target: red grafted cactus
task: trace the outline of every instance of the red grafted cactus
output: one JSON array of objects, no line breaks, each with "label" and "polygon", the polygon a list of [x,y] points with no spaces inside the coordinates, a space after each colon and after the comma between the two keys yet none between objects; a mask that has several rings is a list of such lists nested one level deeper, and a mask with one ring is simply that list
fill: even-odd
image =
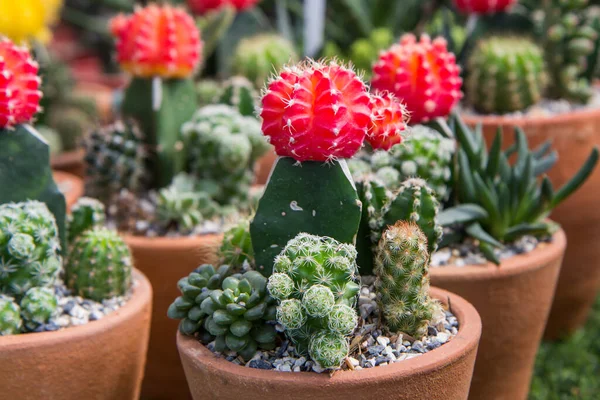
[{"label": "red grafted cactus", "polygon": [[299,161],[328,161],[340,158],[350,158],[361,148],[371,123],[370,96],[364,83],[351,69],[333,62],[326,64],[313,61],[284,69],[281,74],[269,83],[262,102],[263,133],[269,138],[278,155],[291,157]]},{"label": "red grafted cactus", "polygon": [[374,149],[388,150],[393,146],[402,142],[402,134],[406,131],[407,127],[408,114],[403,104],[398,101],[394,95],[388,92],[374,94],[371,99],[372,117],[372,124],[367,134],[366,139]]},{"label": "red grafted cactus", "polygon": [[144,8],[138,8],[134,14],[128,16],[120,15],[111,20],[111,31],[116,38],[117,58],[123,69],[138,77],[148,77],[159,76],[165,78],[184,78],[190,76],[195,70],[200,62],[202,46],[199,32],[192,17],[182,9],[168,5],[160,6],[152,4]]},{"label": "red grafted cactus", "polygon": [[408,34],[401,37],[400,42],[382,53],[373,68],[372,88],[376,90],[392,92],[404,104],[411,115],[411,122],[415,124],[428,121],[434,118],[446,116],[462,97],[461,87],[460,68],[456,63],[455,55],[447,50],[447,42],[442,37],[432,40],[425,34],[418,40],[413,34]]},{"label": "red grafted cactus", "polygon": [[192,11],[197,14],[203,14],[209,11],[215,10],[219,10],[224,7],[229,6],[233,7],[238,11],[243,11],[256,5],[260,0],[187,0],[188,5]]},{"label": "red grafted cactus", "polygon": [[491,14],[505,11],[508,8],[515,4],[518,0],[454,0],[454,4],[457,9],[463,13],[468,14]]},{"label": "red grafted cactus", "polygon": [[17,46],[7,39],[1,39],[0,44],[0,129],[11,128],[15,125],[30,122],[35,114],[40,111],[39,103],[42,97],[42,93],[39,89],[41,80],[38,74],[38,65],[32,58],[28,50]]}]

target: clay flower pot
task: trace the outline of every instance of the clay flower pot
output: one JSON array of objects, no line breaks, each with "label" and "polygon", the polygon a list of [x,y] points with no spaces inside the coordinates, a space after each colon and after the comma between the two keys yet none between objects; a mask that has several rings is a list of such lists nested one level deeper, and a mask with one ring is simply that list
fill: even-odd
[{"label": "clay flower pot", "polygon": [[134,290],[132,298],[121,308],[101,319],[81,326],[72,327],[54,332],[32,333],[0,337],[0,386],[2,390],[1,398],[26,400],[43,399],[70,400],[90,399],[105,400],[133,400],[138,399],[143,375],[149,334],[152,290],[147,278],[136,269],[134,279],[138,283]]},{"label": "clay flower pot", "polygon": [[177,282],[198,266],[205,263],[213,264],[217,262],[216,254],[222,239],[222,235],[202,235],[204,236],[173,238],[155,238],[124,236],[126,243],[130,246],[136,267],[146,275],[153,286],[153,306],[150,341],[144,381],[142,391],[142,399],[154,399],[177,400],[190,398],[189,392],[177,350],[173,333],[178,329],[178,321],[167,318],[168,307],[179,294]]},{"label": "clay flower pot", "polygon": [[194,400],[256,398],[261,400],[372,399],[397,399],[458,400],[467,398],[481,329],[481,321],[474,307],[459,296],[433,287],[430,292],[433,296],[451,307],[460,324],[457,336],[439,348],[421,356],[387,366],[355,371],[339,371],[332,375],[307,372],[281,372],[260,370],[239,366],[216,356],[194,338],[177,333],[177,345]]},{"label": "clay flower pot", "polygon": [[462,296],[478,310],[482,320],[483,330],[469,398],[475,400],[483,399],[490,400],[523,400],[527,398],[536,354],[544,331],[566,245],[566,237],[562,230],[554,235],[551,243],[540,246],[528,254],[515,256],[503,261],[499,267],[493,264],[458,267],[450,266],[430,269],[431,284]]},{"label": "clay flower pot", "polygon": [[83,196],[84,192],[84,184],[82,179],[72,174],[66,172],[60,171],[53,171],[54,179],[59,188],[63,193],[65,197],[67,208],[68,211],[75,203],[79,198]]},{"label": "clay flower pot", "polygon": [[256,185],[265,185],[267,182],[274,163],[277,158],[277,156],[274,150],[269,150],[264,156],[259,159],[256,165],[255,169],[256,173],[255,180]]},{"label": "clay flower pot", "polygon": [[51,166],[53,170],[66,172],[72,174],[81,178],[85,178],[84,149],[69,151],[61,153],[57,155],[51,157]]},{"label": "clay flower pot", "polygon": [[[600,247],[596,245],[600,240],[600,189],[600,168],[596,168],[586,183],[575,194],[554,210],[551,218],[560,223],[569,239],[569,245],[567,249],[545,335],[546,339],[555,339],[571,334],[584,324],[600,288]],[[548,117],[528,117],[524,118],[464,116],[465,123],[472,126],[482,122],[485,137],[489,146],[498,128],[502,127],[504,132],[503,143],[507,146],[513,143],[513,126],[521,126],[526,133],[530,144],[534,147],[548,140],[552,141],[553,148],[559,153],[558,163],[549,172],[549,176],[555,188],[560,187],[576,173],[595,145],[600,145],[600,109],[591,109]]]}]

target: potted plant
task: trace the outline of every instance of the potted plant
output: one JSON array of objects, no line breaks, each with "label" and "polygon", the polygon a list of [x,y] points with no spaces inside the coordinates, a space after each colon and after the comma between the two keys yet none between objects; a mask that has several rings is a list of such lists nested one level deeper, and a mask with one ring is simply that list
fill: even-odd
[{"label": "potted plant", "polygon": [[[371,207],[362,203],[344,160],[354,155],[367,139],[374,148],[387,149],[401,141],[406,119],[405,109],[390,94],[372,95],[352,70],[335,63],[308,62],[286,68],[270,82],[262,101],[262,128],[279,155],[248,232],[244,226],[238,227],[236,251],[229,240],[224,242],[225,255],[247,254],[245,261],[223,258],[231,265],[203,265],[178,283],[182,295],[171,305],[168,315],[181,320],[177,341],[193,398],[217,397],[234,398],[247,391],[264,398],[332,398],[384,396],[398,398],[466,398],[480,329],[476,313],[464,300],[452,294],[428,287],[429,250],[425,231],[406,218],[383,232],[370,258],[375,271],[356,266],[359,255],[354,245],[360,225],[372,222],[362,217]],[[443,382],[444,390],[438,390],[433,382]],[[410,213],[405,206],[395,208]],[[340,370],[329,375],[322,372]]]},{"label": "potted plant", "polygon": [[149,278],[154,288],[152,327],[143,397],[168,398],[183,398],[189,395],[172,333],[178,324],[166,317],[168,307],[177,293],[176,282],[202,263],[215,263],[224,228],[251,210],[254,162],[270,148],[260,133],[260,125],[255,118],[242,115],[237,107],[220,104],[199,108],[193,75],[201,62],[203,44],[193,19],[181,8],[151,4],[129,16],[119,15],[110,24],[116,39],[117,57],[123,68],[133,76],[125,91],[121,110],[121,120],[92,132],[85,143],[87,170],[86,193],[106,203],[109,223],[123,233],[132,250],[136,264]]},{"label": "potted plant", "polygon": [[[67,222],[65,199],[53,179],[49,161],[49,147],[43,138],[28,124],[39,108],[40,99],[38,66],[25,50],[4,39],[0,44],[5,103],[14,106],[2,108],[0,139],[0,183],[3,188],[0,198],[0,315],[0,353],[3,394],[10,398],[114,398],[135,399],[139,395],[148,339],[151,302],[151,288],[145,277],[133,268],[129,249],[116,232],[102,227],[105,209],[97,202],[87,199],[75,205]],[[56,376],[69,376],[75,379],[67,385]]]},{"label": "potted plant", "polygon": [[[590,5],[587,0],[575,3],[551,0],[543,1],[517,1],[495,2],[481,1],[478,9],[457,0],[458,9],[469,14],[489,12],[491,16],[480,16],[467,42],[470,48],[463,52],[466,81],[464,119],[469,126],[482,124],[485,140],[490,146],[498,128],[505,133],[504,146],[512,146],[512,126],[521,126],[534,148],[549,140],[561,155],[556,167],[548,173],[554,184],[563,185],[576,172],[580,161],[600,142],[596,128],[600,122],[600,111],[597,106],[598,90],[593,81],[597,63],[597,51],[600,45],[600,13],[598,7]],[[595,188],[600,182],[600,173],[595,172],[585,186],[569,200],[554,210],[552,218],[561,224],[570,240],[567,250],[545,336],[554,339],[570,334],[583,325],[600,287],[600,272],[596,265],[588,261],[597,258],[595,242],[600,238],[597,228],[599,219],[594,210],[598,199]],[[515,27],[509,38],[501,31],[508,25]],[[490,4],[498,4],[495,10],[490,9]],[[481,38],[481,32],[487,32],[487,37]]]}]

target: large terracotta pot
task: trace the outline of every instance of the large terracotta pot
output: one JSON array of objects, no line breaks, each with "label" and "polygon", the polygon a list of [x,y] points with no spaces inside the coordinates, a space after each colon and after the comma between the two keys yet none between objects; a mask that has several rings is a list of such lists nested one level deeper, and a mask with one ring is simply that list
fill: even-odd
[{"label": "large terracotta pot", "polygon": [[78,150],[69,151],[58,154],[59,155],[52,156],[50,161],[52,169],[56,171],[61,171],[69,173],[79,177],[83,179],[85,176],[85,168],[84,157],[85,153],[83,149]]},{"label": "large terracotta pot", "polygon": [[59,188],[63,193],[65,197],[67,208],[68,211],[75,203],[79,198],[83,196],[84,192],[84,184],[82,179],[72,174],[66,172],[60,171],[53,171],[53,176],[55,181]]},{"label": "large terracotta pot", "polygon": [[523,400],[527,398],[536,354],[544,331],[566,245],[566,237],[562,230],[554,235],[551,243],[540,247],[525,255],[516,256],[502,262],[499,267],[493,264],[458,267],[450,266],[430,269],[431,284],[462,296],[478,310],[482,320],[483,330],[469,399],[475,400]]},{"label": "large terracotta pot", "polygon": [[451,341],[437,349],[418,357],[387,366],[355,371],[339,371],[332,376],[307,372],[276,372],[248,368],[236,365],[216,356],[194,338],[177,333],[177,344],[194,400],[217,399],[242,399],[249,398],[265,400],[369,399],[458,400],[467,398],[481,329],[481,321],[474,307],[459,296],[433,287],[430,294],[450,306],[459,321],[459,332]]},{"label": "large terracotta pot", "polygon": [[153,287],[153,309],[150,340],[145,376],[142,391],[142,399],[182,400],[190,397],[183,370],[179,358],[173,333],[178,327],[178,321],[167,318],[167,311],[169,306],[180,293],[176,283],[201,264],[207,263],[214,264],[217,260],[216,253],[222,239],[222,235],[203,235],[205,236],[178,238],[154,238],[125,236],[126,242],[131,248],[135,264],[149,279]]},{"label": "large terracotta pot", "polygon": [[[600,248],[597,244],[600,240],[600,168],[597,168],[583,187],[554,211],[551,217],[561,225],[570,241],[567,249],[545,335],[546,339],[555,339],[571,334],[585,323],[594,301],[600,289]],[[595,145],[600,145],[600,108],[549,117],[521,118],[495,117],[464,117],[469,126],[482,122],[486,141],[490,144],[498,127],[502,127],[504,134],[503,141],[507,146],[513,143],[513,125],[522,126],[531,145],[536,146],[548,140],[552,140],[553,148],[558,151],[559,161],[549,173],[555,188],[562,186],[577,172]]]},{"label": "large terracotta pot", "polygon": [[79,400],[83,399],[106,400],[134,400],[138,398],[142,381],[149,335],[152,291],[150,284],[144,275],[135,269],[133,278],[138,284],[134,289],[133,297],[123,307],[100,320],[54,332],[34,333],[0,337],[0,376],[1,398],[6,399],[35,400]]},{"label": "large terracotta pot", "polygon": [[269,150],[262,158],[258,160],[255,170],[256,172],[255,183],[258,185],[265,185],[269,177],[274,163],[277,158],[276,154],[273,150]]}]

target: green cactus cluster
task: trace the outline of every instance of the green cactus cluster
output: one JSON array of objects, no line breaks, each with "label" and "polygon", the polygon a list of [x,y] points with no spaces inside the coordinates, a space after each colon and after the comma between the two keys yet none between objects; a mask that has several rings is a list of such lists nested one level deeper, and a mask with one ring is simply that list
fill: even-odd
[{"label": "green cactus cluster", "polygon": [[78,237],[72,245],[65,268],[65,283],[76,294],[96,301],[100,301],[125,294],[131,288],[132,257],[128,247],[116,231],[105,228],[97,228],[86,231]]},{"label": "green cactus cluster", "polygon": [[169,308],[168,316],[175,319],[183,319],[179,329],[188,336],[200,331],[200,338],[207,342],[214,340],[214,349],[220,353],[231,349],[248,361],[260,347],[267,350],[275,348],[276,331],[273,322],[275,318],[275,308],[274,301],[267,292],[267,279],[255,271],[228,276],[230,266],[222,266],[216,271],[212,265],[203,265],[178,283],[182,294]]},{"label": "green cactus cluster", "polygon": [[211,196],[221,204],[243,205],[247,203],[249,190],[254,178],[253,166],[256,160],[268,150],[269,145],[262,135],[259,122],[254,118],[242,116],[237,110],[232,107],[223,105],[211,105],[199,109],[190,121],[184,124],[182,130],[188,155],[189,165],[189,172],[198,179],[201,185],[214,187],[218,190]]},{"label": "green cactus cluster", "polygon": [[291,240],[275,260],[274,273],[269,277],[268,288],[271,296],[278,300],[277,320],[284,328],[286,334],[296,346],[297,351],[308,355],[323,368],[338,369],[350,350],[347,338],[356,328],[358,318],[355,310],[359,289],[356,260],[357,252],[353,245],[341,243],[331,238],[301,233]]},{"label": "green cactus cluster", "polygon": [[26,292],[20,303],[21,315],[25,328],[31,331],[35,330],[38,326],[46,323],[58,313],[58,302],[53,289],[48,287],[33,287]]},{"label": "green cactus cluster", "polygon": [[521,37],[492,37],[480,41],[469,59],[468,64],[469,75],[465,83],[466,89],[466,96],[470,104],[478,111],[486,113],[503,114],[523,110],[536,103],[540,100],[545,92],[548,81],[545,65],[543,50],[536,44],[527,38]]},{"label": "green cactus cluster", "polygon": [[247,77],[257,87],[263,87],[266,81],[277,71],[287,63],[294,63],[298,60],[298,56],[293,44],[283,37],[277,34],[261,34],[240,40],[233,54],[232,66],[235,74]]},{"label": "green cactus cluster", "polygon": [[21,316],[21,310],[18,304],[13,297],[0,294],[0,336],[6,336],[20,333],[23,326],[23,322]]},{"label": "green cactus cluster", "polygon": [[106,213],[104,204],[97,200],[89,197],[82,197],[71,207],[71,213],[68,217],[67,228],[68,238],[68,242],[71,243],[86,231],[98,227],[104,226],[106,221]]},{"label": "green cactus cluster", "polygon": [[201,106],[220,104],[228,105],[236,109],[242,116],[256,116],[259,105],[259,96],[254,84],[244,76],[234,76],[221,83],[213,80],[201,80],[196,85],[196,91]]},{"label": "green cactus cluster", "polygon": [[429,297],[429,279],[428,275],[429,261],[428,243],[427,238],[416,224],[404,221],[400,221],[386,230],[383,234],[377,249],[375,273],[376,277],[375,287],[377,291],[378,301],[387,327],[394,333],[402,332],[418,338],[426,335],[429,324],[433,317],[441,311],[441,305]]},{"label": "green cactus cluster", "polygon": [[252,265],[254,264],[254,253],[250,233],[250,219],[241,219],[238,223],[224,232],[223,240],[218,253],[220,263],[228,265],[237,270],[243,268],[245,264]]},{"label": "green cactus cluster", "polygon": [[130,118],[91,132],[85,143],[86,151],[85,160],[87,167],[86,192],[89,196],[100,199],[103,203],[107,204],[113,196],[121,190],[126,189],[134,193],[142,189],[146,177],[144,163],[147,156],[142,140],[143,136],[136,122]]}]

